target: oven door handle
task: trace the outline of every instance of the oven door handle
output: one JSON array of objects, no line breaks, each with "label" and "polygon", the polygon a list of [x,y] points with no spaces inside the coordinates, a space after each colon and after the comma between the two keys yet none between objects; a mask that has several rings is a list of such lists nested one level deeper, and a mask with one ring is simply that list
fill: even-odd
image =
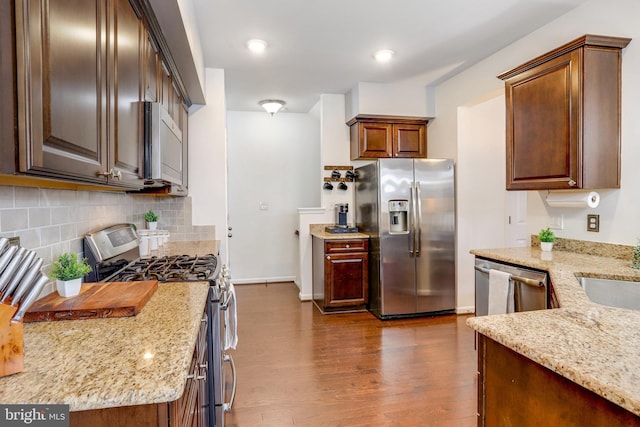
[{"label": "oven door handle", "polygon": [[232,389],[230,398],[228,403],[224,402],[222,406],[224,412],[231,412],[232,408],[235,398],[237,382],[237,378],[235,364],[231,355],[227,354],[224,354],[223,359],[224,362],[229,362],[231,367],[232,373]]}]

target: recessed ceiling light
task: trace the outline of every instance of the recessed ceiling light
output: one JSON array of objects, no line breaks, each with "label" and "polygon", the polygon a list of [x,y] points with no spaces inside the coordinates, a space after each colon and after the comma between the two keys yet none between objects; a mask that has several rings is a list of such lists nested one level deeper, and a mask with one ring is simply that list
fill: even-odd
[{"label": "recessed ceiling light", "polygon": [[378,50],[374,55],[374,57],[377,61],[382,62],[386,62],[390,60],[393,56],[396,53],[392,50]]},{"label": "recessed ceiling light", "polygon": [[252,52],[259,53],[263,52],[266,48],[268,43],[263,40],[257,39],[252,39],[247,41],[246,45]]}]

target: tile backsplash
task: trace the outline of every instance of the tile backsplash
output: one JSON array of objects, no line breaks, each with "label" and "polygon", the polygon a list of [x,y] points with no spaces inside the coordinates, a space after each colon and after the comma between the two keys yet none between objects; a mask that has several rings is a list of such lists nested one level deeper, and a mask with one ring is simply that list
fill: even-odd
[{"label": "tile backsplash", "polygon": [[150,209],[159,214],[158,228],[170,231],[170,241],[211,240],[215,239],[215,226],[192,226],[191,197],[171,197],[127,194],[119,192],[79,191],[9,186],[0,186],[0,237],[20,236],[20,245],[28,249],[36,250],[37,256],[43,258],[44,266],[43,270],[48,272],[48,265],[60,254],[66,252],[82,253],[82,239],[87,232],[117,223],[133,223],[139,228],[145,228],[144,213]]}]

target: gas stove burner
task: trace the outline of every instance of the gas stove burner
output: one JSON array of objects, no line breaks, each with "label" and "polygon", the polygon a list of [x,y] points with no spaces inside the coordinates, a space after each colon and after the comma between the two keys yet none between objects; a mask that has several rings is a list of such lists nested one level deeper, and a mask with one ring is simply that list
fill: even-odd
[{"label": "gas stove burner", "polygon": [[194,281],[202,281],[212,279],[216,271],[217,263],[217,256],[210,254],[199,256],[180,255],[160,257],[142,258],[134,261],[108,279],[110,281],[133,281],[156,280],[163,282]]}]

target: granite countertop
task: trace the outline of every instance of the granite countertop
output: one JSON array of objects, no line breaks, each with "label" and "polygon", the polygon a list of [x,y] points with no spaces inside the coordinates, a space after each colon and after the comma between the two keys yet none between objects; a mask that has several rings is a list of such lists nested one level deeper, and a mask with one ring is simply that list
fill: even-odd
[{"label": "granite countertop", "polygon": [[630,261],[607,257],[555,250],[549,254],[543,253],[536,247],[525,248],[481,249],[470,251],[477,256],[512,263],[548,271],[560,308],[555,309],[469,318],[466,323],[475,330],[568,379],[640,416],[640,312],[603,306],[590,301],[576,279],[576,275],[626,280],[640,281],[640,271],[630,268]]},{"label": "granite countertop", "polygon": [[5,404],[31,403],[36,404],[69,404],[71,411],[167,402],[177,400],[183,393],[208,293],[209,282],[179,282],[159,285],[157,290],[138,315],[133,317],[30,323],[24,325],[24,372],[0,378],[0,403]]},{"label": "granite countertop", "polygon": [[161,247],[156,251],[151,252],[151,256],[178,255],[193,255],[218,254],[220,246],[220,240],[207,240],[205,241],[177,241],[175,242],[171,241],[167,244]]},{"label": "granite countertop", "polygon": [[323,239],[330,240],[358,239],[367,239],[370,237],[368,235],[360,232],[354,233],[330,233],[325,230],[326,226],[332,226],[335,224],[310,224],[310,235]]}]

